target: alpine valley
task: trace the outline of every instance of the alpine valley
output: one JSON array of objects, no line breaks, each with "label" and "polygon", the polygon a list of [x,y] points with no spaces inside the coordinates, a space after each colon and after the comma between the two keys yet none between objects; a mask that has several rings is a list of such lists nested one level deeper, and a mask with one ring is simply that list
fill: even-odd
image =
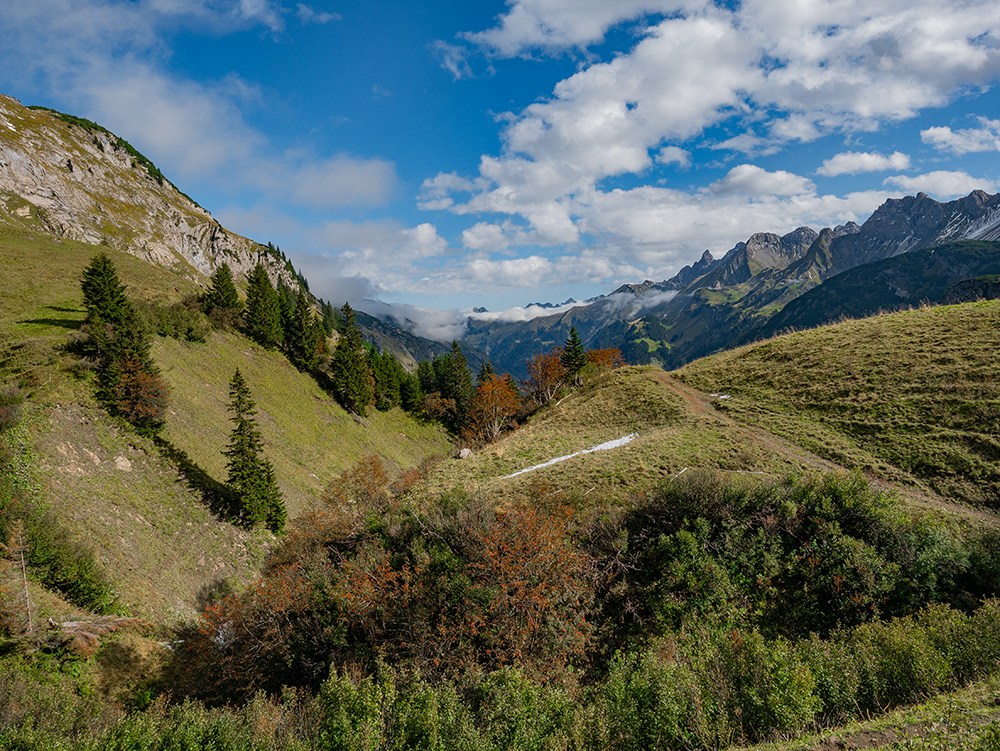
[{"label": "alpine valley", "polygon": [[[126,141],[94,122],[0,97],[0,750],[431,751],[922,748],[1000,749],[1000,196],[980,192],[943,204],[923,194],[885,202],[862,224],[753,236],[717,257],[710,251],[666,281],[627,284],[605,296],[517,324],[472,319],[459,343],[419,338],[411,321],[370,317],[309,294],[309,281],[279,247],[229,232]],[[256,325],[267,318],[277,338],[263,342]]]}]

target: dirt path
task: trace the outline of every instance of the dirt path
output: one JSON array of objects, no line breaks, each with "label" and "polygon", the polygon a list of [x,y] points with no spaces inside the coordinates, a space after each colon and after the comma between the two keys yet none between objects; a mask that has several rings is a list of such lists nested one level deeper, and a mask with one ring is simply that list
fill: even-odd
[{"label": "dirt path", "polygon": [[700,391],[678,380],[665,371],[654,373],[653,378],[685,401],[690,414],[709,419],[722,425],[728,430],[744,435],[776,454],[806,467],[828,472],[845,471],[844,467],[804,450],[800,447],[771,433],[735,420],[724,412],[716,409],[714,405],[715,397]]},{"label": "dirt path", "polygon": [[[789,441],[764,430],[736,420],[714,406],[717,399],[686,384],[663,371],[652,374],[653,379],[683,399],[691,416],[712,421],[763,446],[770,451],[802,467],[823,472],[850,472],[850,469],[812,453]],[[930,491],[877,478],[870,478],[873,485],[883,490],[894,492],[904,497],[917,508],[929,511],[942,511],[964,517],[973,517],[993,526],[999,523],[996,515],[953,502]]]}]

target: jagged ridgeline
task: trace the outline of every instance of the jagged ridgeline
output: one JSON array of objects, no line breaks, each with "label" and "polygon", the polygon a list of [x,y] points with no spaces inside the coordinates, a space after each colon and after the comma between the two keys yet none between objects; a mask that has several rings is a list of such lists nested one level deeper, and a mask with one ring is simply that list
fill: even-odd
[{"label": "jagged ridgeline", "polygon": [[717,258],[707,250],[700,260],[666,281],[624,285],[608,296],[559,314],[522,322],[471,322],[468,342],[484,349],[496,367],[520,374],[526,358],[561,343],[574,325],[587,345],[596,348],[617,347],[631,364],[656,363],[671,369],[708,354],[791,328],[802,328],[835,321],[844,316],[858,317],[942,300],[949,287],[966,280],[998,273],[1000,259],[1000,196],[975,191],[967,197],[943,204],[923,194],[885,201],[861,226],[851,223],[818,231],[805,226],[782,236],[766,232],[755,234]]}]

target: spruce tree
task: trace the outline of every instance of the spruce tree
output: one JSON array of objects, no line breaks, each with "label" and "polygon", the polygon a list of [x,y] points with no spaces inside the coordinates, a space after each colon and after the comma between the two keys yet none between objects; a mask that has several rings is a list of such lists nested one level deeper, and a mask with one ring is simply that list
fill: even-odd
[{"label": "spruce tree", "polygon": [[248,276],[247,300],[244,315],[244,329],[248,336],[265,348],[274,348],[282,342],[281,304],[278,294],[272,285],[263,264],[258,263]]},{"label": "spruce tree", "polygon": [[477,388],[481,386],[493,376],[495,375],[495,372],[491,362],[489,360],[485,360],[482,364],[476,381]]},{"label": "spruce tree", "polygon": [[301,289],[296,298],[294,309],[288,319],[285,330],[285,344],[289,359],[301,370],[310,370],[318,364],[318,350],[317,345],[322,332],[319,324],[315,322],[305,293]]},{"label": "spruce tree", "polygon": [[447,360],[447,365],[444,371],[445,377],[442,386],[442,395],[455,400],[457,409],[457,422],[456,429],[464,423],[476,391],[468,365],[467,361],[457,341],[453,341],[452,350]]},{"label": "spruce tree", "polygon": [[[474,397],[476,389],[465,357],[457,341],[453,341],[451,352],[445,355],[435,357],[432,363],[435,389],[443,399],[452,401],[455,407],[454,416],[445,421],[450,429],[457,431],[464,425],[467,413]],[[425,385],[425,392],[431,393]],[[423,386],[423,377],[420,378]]]},{"label": "spruce tree", "polygon": [[227,458],[227,484],[237,499],[243,521],[250,526],[262,523],[275,532],[280,532],[284,525],[286,516],[283,500],[270,463],[263,455],[263,440],[255,421],[256,407],[245,379],[237,368],[229,384],[230,401],[228,407],[233,425],[228,446],[223,453]]},{"label": "spruce tree", "polygon": [[403,409],[411,413],[418,414],[423,411],[424,401],[424,393],[421,387],[421,380],[415,375],[404,372],[400,384],[400,402]]},{"label": "spruce tree", "polygon": [[567,379],[572,379],[576,385],[580,385],[580,372],[587,363],[586,352],[574,325],[563,347],[560,361],[566,372]]},{"label": "spruce tree", "polygon": [[400,385],[406,374],[402,366],[393,354],[387,351],[380,353],[372,346],[368,352],[368,366],[374,380],[374,405],[380,411],[386,411],[400,404],[401,400]]},{"label": "spruce tree", "polygon": [[365,354],[365,350],[361,332],[355,321],[355,314],[349,303],[345,303],[341,311],[341,326],[340,335],[331,366],[335,394],[341,405],[361,416],[365,416],[372,394]]},{"label": "spruce tree", "polygon": [[204,297],[203,302],[204,313],[209,314],[216,309],[223,311],[232,311],[237,315],[242,309],[242,303],[234,283],[231,270],[228,264],[223,262],[211,276],[211,287]]},{"label": "spruce tree", "polygon": [[95,256],[83,273],[81,284],[85,307],[87,311],[87,322],[95,326],[102,322],[115,324],[129,303],[125,293],[125,288],[119,280],[115,266],[109,257],[103,252]]},{"label": "spruce tree", "polygon": [[81,283],[91,340],[99,360],[97,396],[111,413],[124,417],[141,432],[154,433],[162,427],[167,405],[168,389],[160,376],[151,352],[152,336],[136,309],[126,296],[114,265],[106,254],[98,253],[84,271]]}]

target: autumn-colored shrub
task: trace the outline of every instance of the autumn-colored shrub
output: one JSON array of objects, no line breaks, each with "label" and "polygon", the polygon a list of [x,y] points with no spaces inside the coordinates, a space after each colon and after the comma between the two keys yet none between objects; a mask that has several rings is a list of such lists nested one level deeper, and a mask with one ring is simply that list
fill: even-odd
[{"label": "autumn-colored shrub", "polygon": [[598,372],[603,372],[625,366],[624,359],[619,349],[615,348],[608,348],[596,350],[591,349],[586,352],[586,357],[589,364]]},{"label": "autumn-colored shrub", "polygon": [[177,683],[187,691],[212,701],[223,703],[232,698],[244,698],[259,689],[276,692],[284,685],[319,685],[327,666],[311,662],[312,650],[306,649],[303,642],[310,637],[308,612],[314,593],[302,570],[292,565],[273,569],[243,592],[209,605],[198,627],[186,634],[182,651],[184,674]]},{"label": "autumn-colored shrub", "polygon": [[526,385],[529,394],[536,404],[543,405],[549,402],[558,392],[565,382],[566,372],[561,360],[562,350],[558,347],[547,353],[541,353],[527,361],[527,368],[529,376]]},{"label": "autumn-colored shrub", "polygon": [[385,510],[389,502],[391,479],[378,456],[371,455],[363,457],[354,467],[348,469],[328,484],[322,496],[323,502],[329,507],[352,507],[361,512],[380,512]]},{"label": "autumn-colored shrub", "polygon": [[520,400],[516,386],[509,375],[500,377],[492,373],[480,383],[469,409],[463,434],[470,442],[477,444],[494,442],[509,425],[513,417],[519,412]]},{"label": "autumn-colored shrub", "polygon": [[125,358],[120,364],[120,375],[114,387],[114,405],[118,414],[140,429],[153,430],[162,424],[165,418],[169,397],[169,388],[158,374],[149,372],[140,360],[131,356]]}]

